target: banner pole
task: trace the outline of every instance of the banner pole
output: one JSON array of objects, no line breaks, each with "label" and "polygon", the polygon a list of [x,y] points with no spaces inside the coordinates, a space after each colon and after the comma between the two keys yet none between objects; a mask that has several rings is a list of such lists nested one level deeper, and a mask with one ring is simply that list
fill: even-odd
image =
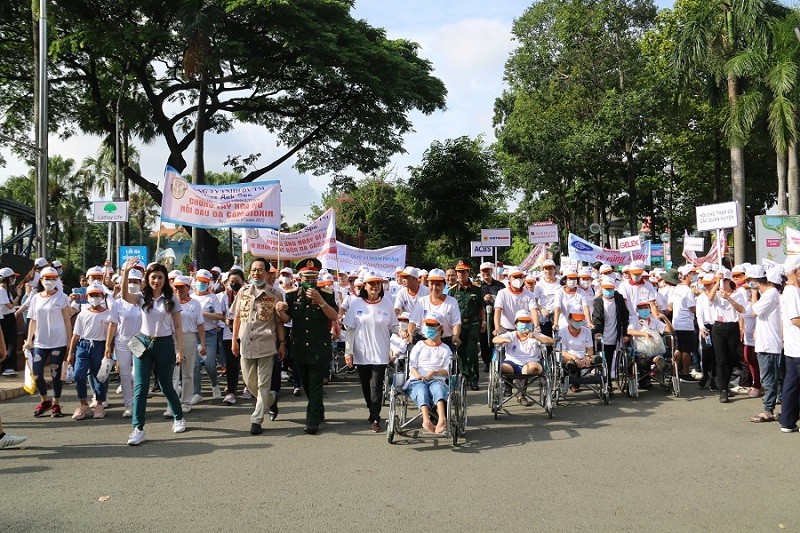
[{"label": "banner pole", "polygon": [[280,255],[280,228],[278,228],[277,233],[277,256],[278,270],[281,270]]},{"label": "banner pole", "polygon": [[155,262],[158,262],[157,256],[160,245],[162,223],[161,218],[161,210],[159,210],[158,222],[157,231],[157,243],[155,253]]}]

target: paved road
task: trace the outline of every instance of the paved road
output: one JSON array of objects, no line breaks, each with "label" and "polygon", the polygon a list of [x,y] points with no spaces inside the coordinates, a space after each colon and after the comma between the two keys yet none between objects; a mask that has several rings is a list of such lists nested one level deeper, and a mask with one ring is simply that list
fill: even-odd
[{"label": "paved road", "polygon": [[[384,436],[371,433],[357,383],[340,380],[326,387],[327,422],[317,437],[302,434],[304,402],[291,397],[282,402],[281,416],[256,438],[248,433],[251,401],[228,407],[204,403],[187,415],[188,432],[175,436],[161,415],[166,403],[160,395],[149,400],[147,442],[136,448],[124,444],[131,427],[120,417],[119,396],[113,395],[107,420],[33,419],[34,398],[20,398],[0,403],[5,429],[29,436],[27,449],[0,451],[0,522],[8,532],[59,530],[64,531],[366,531],[417,530],[512,531],[544,530],[553,531],[800,531],[798,484],[800,434],[781,434],[776,424],[751,424],[747,419],[759,411],[760,400],[738,397],[727,406],[695,386],[683,386],[687,397],[672,398],[657,390],[643,392],[638,401],[616,395],[608,406],[581,392],[559,407],[550,422],[539,407],[512,406],[495,421],[485,402],[485,392],[471,392],[466,444],[454,449],[445,439],[404,440],[389,446]],[[64,391],[66,409],[75,408],[74,389]]]}]

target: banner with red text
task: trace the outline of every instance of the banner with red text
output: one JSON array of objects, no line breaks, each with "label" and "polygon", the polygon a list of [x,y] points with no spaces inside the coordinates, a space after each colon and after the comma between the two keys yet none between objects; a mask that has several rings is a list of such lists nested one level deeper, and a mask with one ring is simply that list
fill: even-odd
[{"label": "banner with red text", "polygon": [[640,260],[647,264],[651,264],[651,241],[644,241],[640,243],[640,249],[629,253],[616,250],[605,249],[570,233],[568,243],[568,254],[570,258],[589,263],[593,263],[598,261],[613,266],[618,266],[628,264],[633,260]]},{"label": "banner with red text", "polygon": [[307,226],[295,232],[289,233],[280,233],[273,229],[255,228],[248,228],[244,233],[247,250],[255,256],[270,259],[279,259],[297,260],[312,257],[316,257],[325,264],[328,260],[336,261],[336,248],[335,211],[329,208],[324,214]]},{"label": "banner with red text", "polygon": [[394,277],[396,268],[405,266],[406,254],[406,245],[400,245],[371,250],[359,248],[337,242],[338,268],[335,256],[326,256],[322,261],[324,267],[330,270],[338,269],[349,272],[363,267],[380,275]]}]

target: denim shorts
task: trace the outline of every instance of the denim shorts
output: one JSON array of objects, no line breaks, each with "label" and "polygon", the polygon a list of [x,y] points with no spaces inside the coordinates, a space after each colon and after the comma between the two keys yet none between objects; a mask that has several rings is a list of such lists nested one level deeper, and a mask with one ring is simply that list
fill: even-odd
[{"label": "denim shorts", "polygon": [[440,400],[447,402],[449,391],[446,382],[439,380],[433,380],[428,382],[416,380],[412,380],[409,385],[407,392],[419,409],[423,404],[433,408]]}]

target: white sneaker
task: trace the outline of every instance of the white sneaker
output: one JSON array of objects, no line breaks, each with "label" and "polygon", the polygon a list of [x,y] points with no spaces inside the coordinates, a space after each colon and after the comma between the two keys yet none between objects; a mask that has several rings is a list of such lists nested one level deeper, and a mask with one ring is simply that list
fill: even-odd
[{"label": "white sneaker", "polygon": [[145,439],[145,434],[144,430],[138,428],[134,428],[128,439],[127,444],[131,446],[135,446],[141,444]]},{"label": "white sneaker", "polygon": [[288,382],[290,379],[289,373],[286,371],[282,371],[281,374],[281,379]]},{"label": "white sneaker", "polygon": [[242,398],[247,400],[252,399],[252,394],[246,386],[243,390],[242,394]]},{"label": "white sneaker", "polygon": [[26,441],[28,437],[20,436],[16,436],[6,433],[0,440],[0,449],[5,448],[18,446]]},{"label": "white sneaker", "polygon": [[185,431],[186,430],[185,419],[181,418],[182,419],[176,420],[174,421],[173,426],[173,433],[181,433]]},{"label": "white sneaker", "polygon": [[168,406],[166,410],[164,411],[163,416],[166,418],[171,418],[175,415],[174,414],[172,410],[171,407]]},{"label": "white sneaker", "polygon": [[212,398],[216,400],[220,399],[222,398],[222,394],[220,389],[219,386],[215,386],[217,387],[212,387]]},{"label": "white sneaker", "polygon": [[700,371],[693,369],[690,371],[690,375],[694,378],[698,380],[700,380],[703,376],[703,375]]},{"label": "white sneaker", "polygon": [[116,390],[116,394],[122,394],[122,387],[123,386],[119,385]]},{"label": "white sneaker", "polygon": [[229,405],[233,405],[236,404],[236,398],[234,394],[228,393],[230,394],[225,395],[225,397],[223,400],[223,404]]},{"label": "white sneaker", "polygon": [[132,412],[130,408],[127,408],[123,411],[122,416],[124,418],[129,418],[132,416]]},{"label": "white sneaker", "polygon": [[183,404],[181,405],[183,413],[187,413],[191,411],[191,405],[187,404]]},{"label": "white sneaker", "polygon": [[204,400],[200,394],[195,394],[190,398],[190,403],[191,405],[195,405],[200,403]]},{"label": "white sneaker", "polygon": [[4,376],[13,377],[17,376],[17,372],[13,369],[9,369],[11,368],[4,370],[2,374]]}]

